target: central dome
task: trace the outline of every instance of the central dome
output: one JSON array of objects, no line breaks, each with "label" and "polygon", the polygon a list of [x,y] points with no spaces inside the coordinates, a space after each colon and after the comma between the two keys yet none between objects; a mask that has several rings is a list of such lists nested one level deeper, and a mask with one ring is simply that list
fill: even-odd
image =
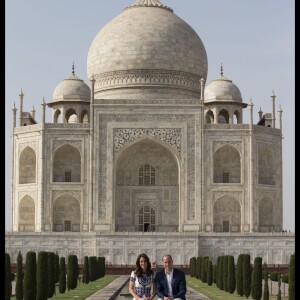
[{"label": "central dome", "polygon": [[183,97],[190,98],[199,98],[200,90],[199,79],[207,77],[207,56],[203,43],[195,31],[184,21],[173,13],[171,9],[163,5],[157,0],[139,0],[127,8],[100,30],[94,39],[88,52],[87,67],[88,78],[95,77],[95,93],[97,98],[165,98]]}]

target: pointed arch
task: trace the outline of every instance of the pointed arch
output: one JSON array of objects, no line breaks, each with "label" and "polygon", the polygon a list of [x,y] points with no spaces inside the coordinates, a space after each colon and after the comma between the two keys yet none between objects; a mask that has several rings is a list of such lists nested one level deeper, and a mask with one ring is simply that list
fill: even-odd
[{"label": "pointed arch", "polygon": [[28,146],[21,152],[19,162],[19,184],[23,184],[34,183],[36,182],[36,154],[34,150],[30,147]]},{"label": "pointed arch", "polygon": [[213,209],[213,216],[214,232],[241,232],[241,207],[239,202],[235,198],[228,194],[221,197],[215,201]]},{"label": "pointed arch", "polygon": [[[146,137],[124,148],[119,152],[115,162],[114,175],[115,190],[114,199],[115,227],[117,231],[178,231],[179,221],[179,170],[177,157],[171,149],[154,139]],[[145,218],[150,221],[145,222]]]},{"label": "pointed arch", "polygon": [[73,146],[69,144],[65,144],[57,149],[54,154],[53,159],[53,182],[81,182],[81,156],[79,151]]},{"label": "pointed arch", "polygon": [[214,115],[212,111],[210,110],[208,111],[207,112],[205,118],[206,123],[209,124],[213,124],[214,122]]},{"label": "pointed arch", "polygon": [[274,227],[274,215],[275,215],[274,211],[274,207],[275,207],[274,203],[271,199],[267,198],[262,198],[259,204],[259,230],[265,232],[273,231]]},{"label": "pointed arch", "polygon": [[229,114],[227,110],[223,109],[222,108],[219,112],[218,117],[218,123],[221,124],[225,123],[229,124]]},{"label": "pointed arch", "polygon": [[19,231],[25,231],[34,232],[35,230],[35,204],[33,198],[28,195],[25,195],[21,200],[19,204]]},{"label": "pointed arch", "polygon": [[275,167],[274,162],[276,162],[274,151],[267,147],[268,146],[260,145],[258,152],[258,183],[260,184],[271,185],[275,185]]},{"label": "pointed arch", "polygon": [[80,231],[81,223],[81,213],[80,204],[78,200],[70,194],[67,193],[62,195],[55,200],[53,204],[53,217],[52,215],[53,223],[53,231],[63,232],[64,231],[71,231],[76,232]]},{"label": "pointed arch", "polygon": [[214,174],[214,183],[241,183],[241,159],[239,151],[232,146],[227,144],[218,149],[214,154],[213,160],[214,168],[213,172]]}]

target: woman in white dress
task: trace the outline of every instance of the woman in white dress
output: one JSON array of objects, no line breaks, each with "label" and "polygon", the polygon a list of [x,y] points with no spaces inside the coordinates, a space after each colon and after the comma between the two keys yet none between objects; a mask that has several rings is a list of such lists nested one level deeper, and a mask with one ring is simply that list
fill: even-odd
[{"label": "woman in white dress", "polygon": [[150,259],[145,253],[141,253],[143,254],[138,255],[136,262],[136,270],[131,272],[129,283],[129,290],[130,294],[134,297],[133,300],[153,300],[156,294],[155,288],[154,279],[155,274],[151,267]]}]

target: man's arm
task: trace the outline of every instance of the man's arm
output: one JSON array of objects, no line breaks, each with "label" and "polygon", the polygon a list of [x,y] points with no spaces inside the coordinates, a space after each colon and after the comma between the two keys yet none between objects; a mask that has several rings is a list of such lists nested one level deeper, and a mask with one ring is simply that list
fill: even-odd
[{"label": "man's arm", "polygon": [[179,271],[178,274],[179,278],[179,282],[178,293],[172,296],[175,298],[180,298],[185,297],[186,293],[186,282],[185,273],[181,271]]},{"label": "man's arm", "polygon": [[159,274],[157,273],[155,277],[156,294],[161,298],[165,297],[164,296],[164,287],[162,278],[161,274]]}]

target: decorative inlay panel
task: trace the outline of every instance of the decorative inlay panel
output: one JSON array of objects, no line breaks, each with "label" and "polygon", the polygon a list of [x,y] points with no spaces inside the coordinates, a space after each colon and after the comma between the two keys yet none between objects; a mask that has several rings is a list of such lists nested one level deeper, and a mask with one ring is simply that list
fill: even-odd
[{"label": "decorative inlay panel", "polygon": [[129,144],[138,139],[140,139],[147,135],[154,137],[162,141],[167,144],[174,149],[177,153],[180,158],[181,150],[181,129],[179,128],[164,129],[146,128],[140,128],[134,129],[126,128],[122,129],[118,128],[114,128],[114,156],[125,146]]},{"label": "decorative inlay panel", "polygon": [[227,195],[231,196],[237,200],[241,203],[242,203],[242,191],[214,191],[213,194],[213,198],[214,202],[218,199],[225,195]]},{"label": "decorative inlay panel", "polygon": [[20,143],[19,146],[19,153],[21,153],[26,147],[30,147],[31,148],[36,152],[37,152],[37,142],[28,142],[26,143]]},{"label": "decorative inlay panel", "polygon": [[233,147],[238,150],[241,155],[242,151],[242,145],[241,141],[214,141],[213,144],[213,153],[214,153],[220,148],[225,145],[228,145]]},{"label": "decorative inlay panel", "polygon": [[266,191],[258,190],[256,193],[256,197],[259,202],[264,198],[271,199],[276,199],[276,192]]},{"label": "decorative inlay panel", "polygon": [[68,194],[72,196],[80,201],[82,198],[82,191],[80,190],[53,190],[52,193],[53,199],[56,199],[61,196],[65,194]]},{"label": "decorative inlay panel", "polygon": [[35,191],[22,191],[18,193],[18,199],[20,200],[25,196],[27,195],[34,199],[36,199],[37,193],[37,191],[33,190]]},{"label": "decorative inlay panel", "polygon": [[81,149],[82,141],[80,140],[54,140],[53,143],[53,152],[60,146],[68,144],[75,147],[81,154]]}]

